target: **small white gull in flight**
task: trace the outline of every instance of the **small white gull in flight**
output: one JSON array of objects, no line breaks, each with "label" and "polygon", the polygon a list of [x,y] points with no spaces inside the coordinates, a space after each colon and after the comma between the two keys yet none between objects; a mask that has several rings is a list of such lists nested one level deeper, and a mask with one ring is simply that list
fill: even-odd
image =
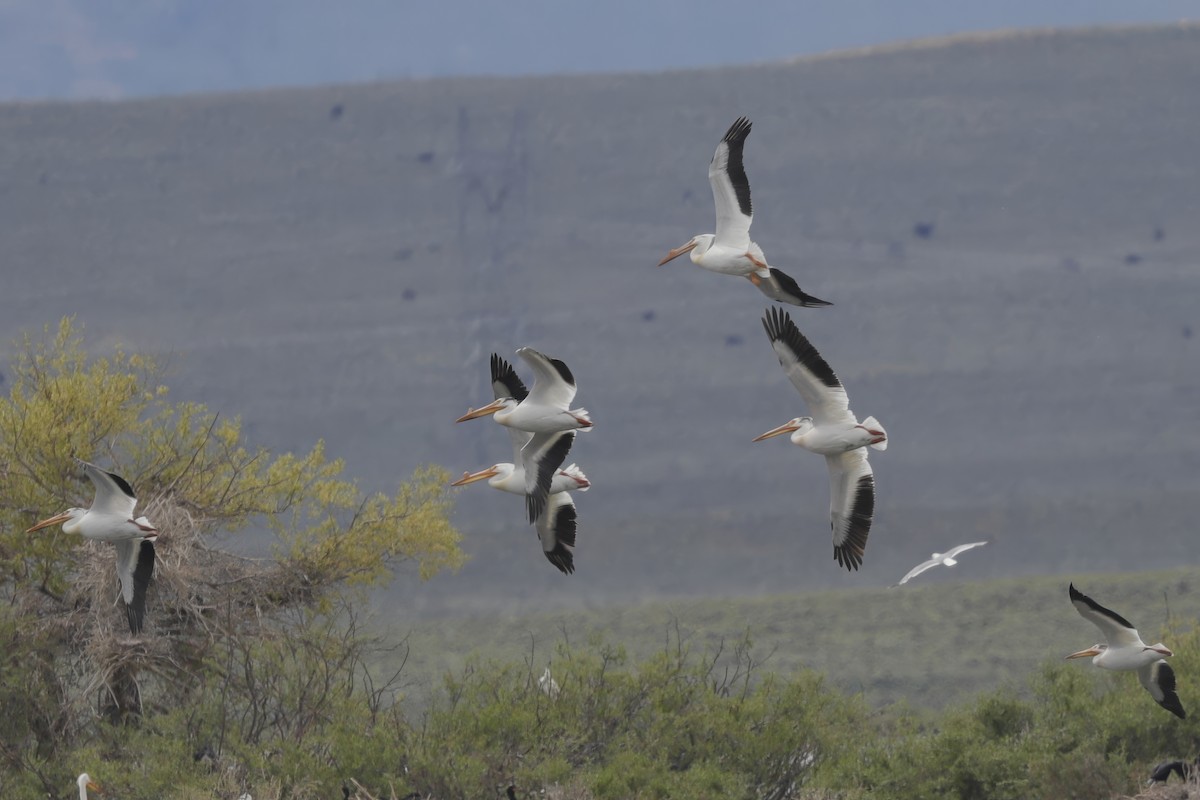
[{"label": "small white gull in flight", "polygon": [[983,546],[989,542],[984,541],[959,545],[944,553],[933,553],[931,559],[921,563],[911,570],[898,582],[897,586],[903,585],[913,578],[928,570],[940,565],[949,567],[957,564],[957,556],[962,553],[973,548]]},{"label": "small white gull in flight", "polygon": [[831,479],[831,524],[835,560],[848,570],[857,570],[861,564],[874,513],[875,483],[865,447],[886,450],[887,434],[875,417],[868,417],[860,423],[849,407],[847,394],[833,370],[797,328],[787,313],[778,308],[770,308],[762,321],[781,366],[804,400],[812,416],[796,418],[755,438],[755,442],[788,433],[791,443],[825,456]]},{"label": "small white gull in flight", "polygon": [[716,210],[716,233],[697,235],[681,246],[671,250],[659,263],[659,267],[688,252],[694,264],[714,272],[745,277],[769,298],[776,301],[804,307],[828,306],[832,304],[803,292],[793,278],[768,264],[761,248],[750,240],[749,231],[753,217],[750,189],[743,163],[743,148],[751,129],[751,121],[741,116],[732,125],[719,143],[711,160],[708,173]]}]

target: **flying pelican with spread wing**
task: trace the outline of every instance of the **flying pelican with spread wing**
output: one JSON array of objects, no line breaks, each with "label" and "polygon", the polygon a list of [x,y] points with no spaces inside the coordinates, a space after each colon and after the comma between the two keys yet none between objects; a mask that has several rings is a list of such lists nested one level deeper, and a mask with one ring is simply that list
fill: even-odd
[{"label": "flying pelican with spread wing", "polygon": [[143,628],[147,590],[153,576],[155,556],[154,544],[159,532],[145,516],[133,517],[137,501],[133,489],[124,478],[80,459],[76,460],[97,490],[90,509],[72,508],[35,524],[26,532],[32,532],[61,523],[64,533],[81,535],[89,539],[114,543],[116,550],[116,567],[131,633],[140,634]]},{"label": "flying pelican with spread wing", "polygon": [[753,210],[748,179],[743,164],[743,148],[753,123],[741,116],[732,125],[719,143],[711,160],[708,173],[716,210],[716,234],[699,234],[679,247],[672,249],[659,263],[659,267],[688,252],[694,264],[713,272],[745,277],[765,295],[775,301],[806,307],[830,306],[828,302],[804,293],[793,278],[768,264],[761,248],[750,239],[749,231],[753,218]]},{"label": "flying pelican with spread wing", "polygon": [[1079,614],[1097,626],[1106,638],[1106,643],[1100,643],[1066,656],[1067,659],[1091,657],[1094,666],[1117,671],[1136,671],[1140,682],[1158,704],[1180,718],[1187,718],[1176,691],[1175,673],[1165,659],[1174,653],[1161,642],[1153,645],[1145,644],[1134,626],[1119,614],[1099,604],[1076,589],[1072,582],[1069,586],[1069,597]]},{"label": "flying pelican with spread wing", "polygon": [[796,418],[755,438],[755,442],[790,433],[790,442],[825,457],[831,480],[831,503],[830,510],[835,560],[848,570],[857,570],[861,564],[874,514],[875,483],[866,448],[886,450],[887,433],[874,417],[868,417],[860,423],[849,407],[847,394],[836,374],[783,310],[772,307],[763,318],[764,327],[781,366],[804,400],[812,416]]},{"label": "flying pelican with spread wing", "polygon": [[521,464],[526,486],[527,509],[530,523],[536,522],[546,508],[553,479],[569,452],[574,436],[558,437],[561,432],[591,429],[592,423],[585,408],[569,409],[577,390],[573,375],[565,363],[524,346],[516,353],[533,367],[535,376],[532,390],[527,390],[511,366],[496,353],[491,358],[492,388],[496,400],[478,409],[472,409],[455,421],[460,422],[493,414],[495,421],[509,428],[515,449],[522,455],[513,462]]},{"label": "flying pelican with spread wing", "polygon": [[[591,485],[585,474],[574,464],[559,469],[577,432],[573,431],[535,435],[510,427],[514,458],[514,463],[503,462],[474,473],[466,473],[451,485],[462,486],[486,480],[489,486],[510,493],[527,497],[532,484],[546,487],[547,502],[536,518],[536,529],[546,557],[555,567],[566,574],[574,573],[572,549],[576,541],[576,510],[569,491],[586,491]],[[491,362],[493,390],[497,398],[506,397],[522,400],[529,394],[510,364],[494,353]],[[546,445],[535,452],[527,452],[534,436],[544,436]],[[527,478],[526,465],[538,470],[538,477],[532,482]]]},{"label": "flying pelican with spread wing", "polygon": [[[574,572],[573,554],[571,550],[576,544],[577,522],[577,512],[569,491],[586,491],[590,486],[590,482],[578,467],[573,464],[556,472],[551,488],[547,505],[536,521],[536,529],[545,557],[557,568],[568,575]],[[512,494],[525,495],[524,482],[517,478],[518,473],[512,463],[502,463],[476,473],[467,473],[450,485],[461,487],[480,480],[487,480],[489,486]],[[565,433],[561,436],[573,436],[573,433]]]}]

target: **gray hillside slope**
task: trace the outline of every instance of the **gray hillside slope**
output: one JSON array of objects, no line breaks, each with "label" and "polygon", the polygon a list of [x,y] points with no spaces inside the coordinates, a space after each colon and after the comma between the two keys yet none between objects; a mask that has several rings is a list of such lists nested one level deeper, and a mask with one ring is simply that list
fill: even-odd
[{"label": "gray hillside slope", "polygon": [[[510,458],[508,437],[491,422],[452,423],[467,407],[487,401],[486,356],[528,344],[568,362],[597,424],[571,453],[595,484],[579,497],[578,573],[564,578],[544,561],[517,499],[477,485],[461,492],[456,518],[474,560],[457,576],[421,586],[404,579],[391,591],[395,603],[429,612],[507,604],[593,604],[655,596],[889,584],[933,550],[984,537],[995,543],[946,577],[962,579],[1018,573],[1161,567],[1192,561],[1200,431],[1200,156],[1200,27],[1171,27],[969,37],[781,64],[652,75],[422,81],[103,104],[0,106],[0,217],[5,277],[0,299],[0,343],[71,313],[87,326],[89,340],[170,354],[175,394],[243,418],[252,437],[276,449],[307,448],[321,436],[368,488],[387,488],[426,461],[460,472]],[[704,273],[683,260],[655,268],[665,250],[713,227],[706,163],[725,127],[741,113],[755,122],[745,155],[756,206],[754,235],[773,263],[833,308],[791,312],[847,385],[855,412],[877,416],[893,438],[889,451],[871,454],[879,487],[876,522],[860,574],[837,569],[828,535],[828,482],[823,461],[778,439],[751,445],[752,437],[806,411],[779,368],[758,322],[767,303],[746,281]],[[913,236],[917,221],[935,224],[931,238]]]}]

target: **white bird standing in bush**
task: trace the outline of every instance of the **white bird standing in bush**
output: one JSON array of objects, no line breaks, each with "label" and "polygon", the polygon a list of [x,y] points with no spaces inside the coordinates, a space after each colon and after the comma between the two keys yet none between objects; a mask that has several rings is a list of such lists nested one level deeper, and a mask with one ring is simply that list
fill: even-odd
[{"label": "white bird standing in bush", "polygon": [[539,689],[545,694],[553,700],[558,698],[560,691],[560,687],[556,680],[552,677],[550,668],[548,665],[543,674],[538,681]]},{"label": "white bird standing in bush", "polygon": [[88,789],[99,792],[102,791],[100,787],[92,781],[88,773],[81,773],[77,779],[77,784],[79,791],[80,800],[88,800]]}]

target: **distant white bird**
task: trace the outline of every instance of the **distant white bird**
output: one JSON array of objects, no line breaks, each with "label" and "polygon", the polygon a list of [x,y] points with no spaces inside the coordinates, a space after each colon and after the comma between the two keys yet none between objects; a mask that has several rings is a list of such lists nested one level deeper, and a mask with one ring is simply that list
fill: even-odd
[{"label": "distant white bird", "polygon": [[787,313],[777,308],[770,308],[762,321],[781,366],[803,398],[813,416],[796,418],[755,438],[755,442],[788,433],[792,443],[825,456],[831,479],[831,522],[835,560],[848,570],[857,570],[861,564],[874,513],[875,483],[865,448],[887,449],[887,433],[874,417],[868,417],[860,423],[849,408],[847,394],[833,370],[796,327]]},{"label": "distant white bird", "polygon": [[1157,703],[1180,718],[1187,718],[1176,691],[1175,672],[1164,659],[1174,654],[1163,644],[1146,645],[1133,625],[1120,615],[1100,605],[1089,597],[1076,590],[1072,583],[1069,587],[1069,595],[1072,603],[1080,614],[1098,627],[1105,636],[1106,642],[1066,656],[1066,660],[1092,656],[1094,666],[1119,671],[1136,671],[1140,681]]},{"label": "distant white bird", "polygon": [[89,539],[114,543],[116,550],[116,567],[131,632],[136,635],[142,632],[145,613],[146,592],[153,576],[155,556],[154,544],[159,532],[145,516],[133,517],[136,499],[133,489],[125,479],[80,459],[76,459],[96,488],[95,498],[90,509],[71,508],[62,513],[37,523],[26,532],[32,532],[61,523],[64,533],[81,535]]},{"label": "distant white bird", "polygon": [[548,665],[543,674],[538,681],[538,686],[541,691],[552,699],[557,699],[560,693],[560,687],[556,680],[552,677],[550,668]]},{"label": "distant white bird", "polygon": [[716,210],[716,233],[696,235],[681,247],[673,249],[659,262],[659,267],[688,252],[693,263],[713,272],[746,277],[770,299],[799,306],[812,307],[827,306],[831,304],[803,292],[794,279],[779,270],[769,266],[761,248],[749,239],[749,231],[753,217],[750,189],[743,163],[743,148],[751,129],[751,121],[741,116],[733,124],[719,143],[711,160],[708,173]]},{"label": "distant white bird", "polygon": [[80,800],[88,800],[88,790],[90,789],[94,791],[101,792],[101,787],[94,783],[91,779],[88,773],[81,773],[77,779],[77,784],[79,791],[79,796]]},{"label": "distant white bird", "polygon": [[491,374],[495,401],[479,409],[470,410],[455,422],[460,422],[491,414],[497,422],[509,428],[514,448],[514,463],[520,463],[526,486],[527,510],[530,523],[535,522],[545,509],[554,475],[568,455],[575,436],[561,437],[562,432],[590,428],[592,424],[585,409],[568,409],[577,389],[573,376],[564,363],[528,348],[521,348],[516,352],[534,368],[535,377],[532,391],[527,390],[511,366],[496,353],[491,356]]},{"label": "distant white bird", "polygon": [[911,579],[934,567],[941,565],[949,567],[957,564],[956,556],[970,549],[986,545],[987,541],[959,545],[944,553],[933,553],[932,558],[918,565],[911,570],[898,582],[897,586],[905,584]]}]

